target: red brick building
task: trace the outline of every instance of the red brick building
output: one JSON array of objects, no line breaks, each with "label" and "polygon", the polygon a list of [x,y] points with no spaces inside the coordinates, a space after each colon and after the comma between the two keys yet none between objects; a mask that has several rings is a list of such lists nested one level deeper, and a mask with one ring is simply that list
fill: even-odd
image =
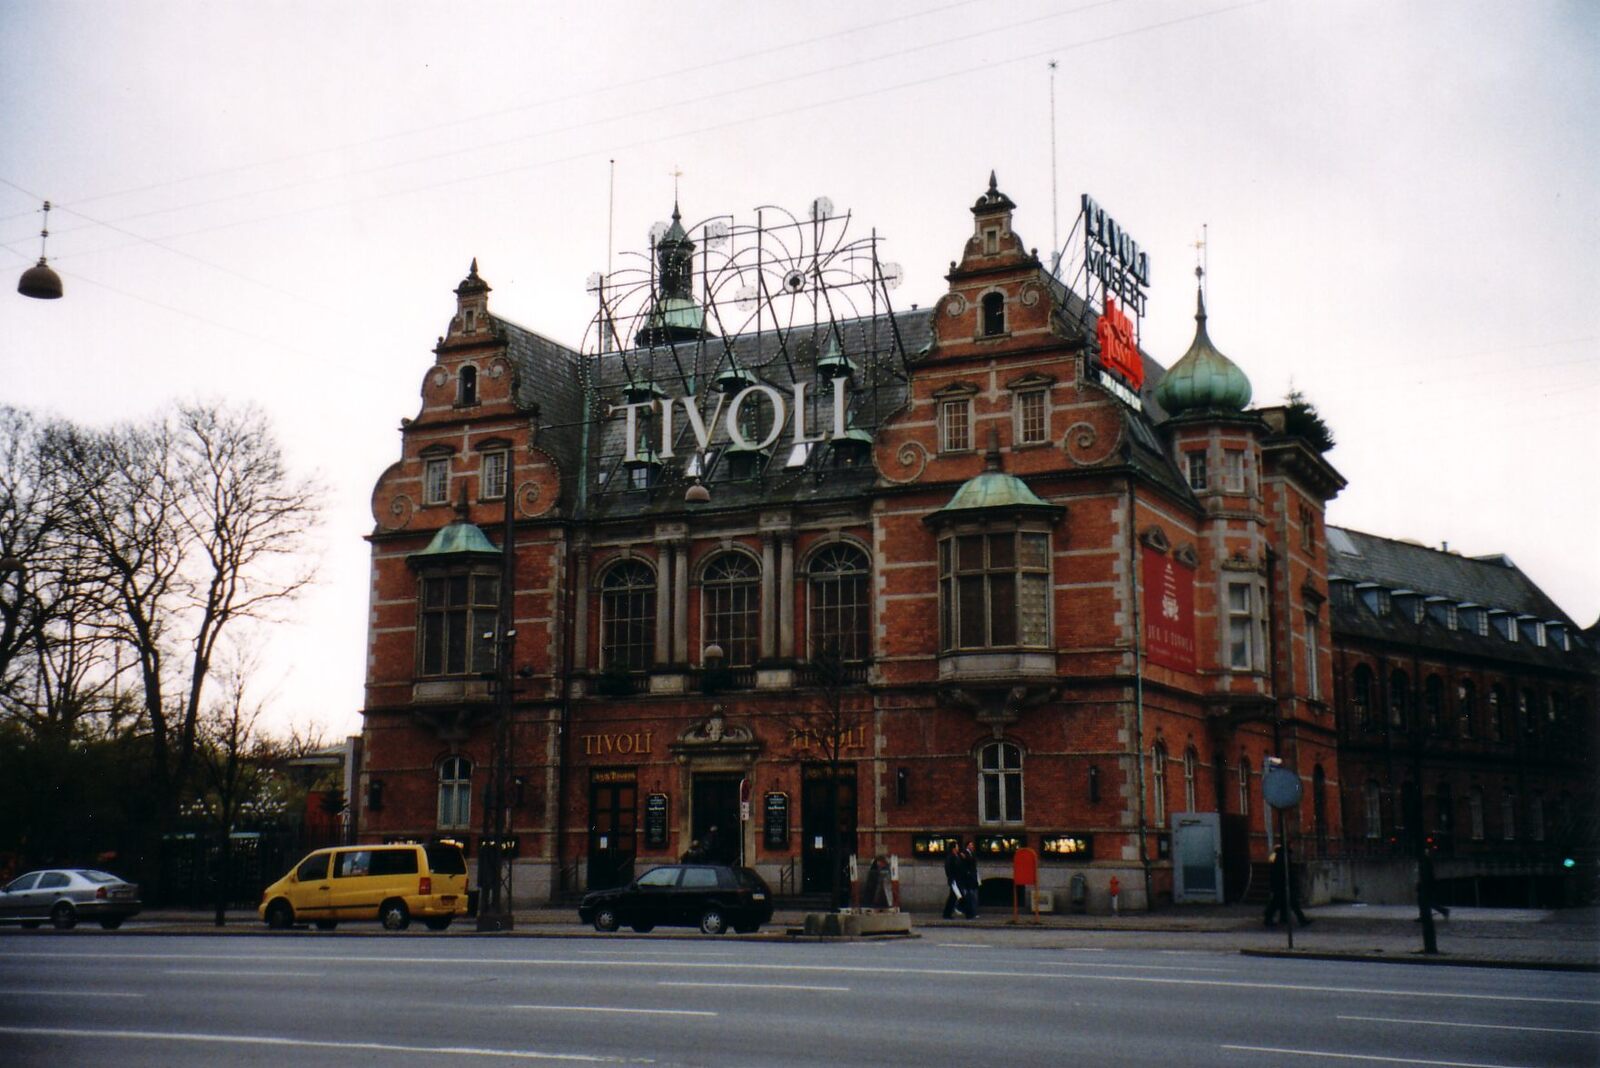
[{"label": "red brick building", "polygon": [[[1267,848],[1261,773],[1274,756],[1299,775],[1307,799],[1288,816],[1304,856],[1333,855],[1343,824],[1323,512],[1344,481],[1278,409],[1250,409],[1247,378],[1210,343],[1202,301],[1193,346],[1167,370],[1117,339],[1115,316],[1052,276],[1013,228],[1014,204],[991,182],[936,306],[896,310],[877,239],[831,240],[829,205],[801,219],[663,227],[634,284],[595,276],[596,329],[574,350],[493,315],[475,262],[423,379],[421,411],[401,425],[402,457],[377,480],[360,836],[479,838],[497,708],[496,650],[509,652],[516,896],[522,902],[622,879],[638,865],[678,856],[694,841],[760,869],[781,894],[824,891],[844,854],[896,856],[906,902],[935,907],[944,895],[940,853],[950,839],[977,839],[985,877],[1006,877],[1017,846],[1039,851],[1042,887],[1063,898],[1081,872],[1090,909],[1104,909],[1115,877],[1125,906],[1236,895]],[[839,756],[837,841],[830,829],[831,740]],[[509,594],[515,637],[499,634],[496,612]],[[514,580],[501,581],[507,526],[512,530]]]}]

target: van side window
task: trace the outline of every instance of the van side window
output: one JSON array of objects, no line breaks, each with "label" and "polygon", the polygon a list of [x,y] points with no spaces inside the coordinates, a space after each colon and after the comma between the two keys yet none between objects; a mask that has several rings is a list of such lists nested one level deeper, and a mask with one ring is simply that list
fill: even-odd
[{"label": "van side window", "polygon": [[297,869],[296,876],[299,881],[306,882],[320,880],[327,877],[330,854],[318,854],[306,859]]},{"label": "van side window", "polygon": [[397,875],[416,874],[418,870],[417,861],[417,851],[413,848],[403,849],[377,850],[373,852],[370,874],[375,876],[380,875]]},{"label": "van side window", "polygon": [[372,852],[367,850],[350,850],[337,853],[334,868],[334,877],[363,877],[370,873]]}]

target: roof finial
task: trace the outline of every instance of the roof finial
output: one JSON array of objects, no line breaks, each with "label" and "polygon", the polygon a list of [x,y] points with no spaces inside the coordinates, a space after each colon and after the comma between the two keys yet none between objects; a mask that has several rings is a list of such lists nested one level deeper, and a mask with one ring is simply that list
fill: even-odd
[{"label": "roof finial", "polygon": [[996,172],[992,168],[989,183],[989,193],[994,194],[998,193]]},{"label": "roof finial", "polygon": [[475,255],[471,262],[469,273],[469,277],[478,277],[478,265]]}]

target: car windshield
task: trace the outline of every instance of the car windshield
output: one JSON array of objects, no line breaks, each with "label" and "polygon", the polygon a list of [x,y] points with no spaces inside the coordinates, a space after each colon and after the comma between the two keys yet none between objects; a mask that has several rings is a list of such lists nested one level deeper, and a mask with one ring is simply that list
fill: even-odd
[{"label": "car windshield", "polygon": [[93,883],[102,884],[118,883],[122,881],[121,879],[102,871],[94,870],[80,870],[78,873],[81,877]]}]

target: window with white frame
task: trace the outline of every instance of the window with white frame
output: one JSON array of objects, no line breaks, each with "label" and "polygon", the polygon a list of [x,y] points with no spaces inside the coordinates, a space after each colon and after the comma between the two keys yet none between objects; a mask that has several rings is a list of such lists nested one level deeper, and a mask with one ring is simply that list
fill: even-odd
[{"label": "window with white frame", "polygon": [[749,557],[739,552],[725,552],[711,561],[702,574],[702,611],[704,635],[703,649],[715,643],[723,649],[723,664],[728,667],[747,667],[754,664],[758,655],[759,630],[760,582],[759,566]]},{"label": "window with white frame", "polygon": [[1246,487],[1245,480],[1244,451],[1237,449],[1224,449],[1224,457],[1225,489],[1231,493],[1243,493]]},{"label": "window with white frame", "polygon": [[1166,779],[1167,751],[1164,744],[1158,742],[1151,749],[1152,818],[1156,827],[1165,826],[1167,816]]},{"label": "window with white frame", "polygon": [[1049,438],[1049,428],[1048,395],[1045,389],[1029,389],[1017,393],[1015,397],[1017,414],[1016,436],[1019,444],[1036,444],[1046,442]]},{"label": "window with white frame", "polygon": [[1381,790],[1380,784],[1375,780],[1367,780],[1364,789],[1365,837],[1372,839],[1381,838],[1383,833]]},{"label": "window with white frame", "polygon": [[471,802],[471,762],[462,756],[450,756],[439,764],[437,827],[442,830],[463,830],[470,828]]},{"label": "window with white frame", "polygon": [[982,533],[958,533],[940,539],[939,550],[941,649],[946,650],[1027,647],[1043,648],[1049,644],[1049,534],[1043,531],[1007,530]]},{"label": "window with white frame", "polygon": [[600,613],[600,667],[612,671],[643,671],[652,665],[655,638],[656,574],[646,563],[638,560],[623,560],[608,568],[601,578]]},{"label": "window with white frame", "polygon": [[1204,450],[1185,452],[1186,475],[1189,485],[1193,490],[1200,491],[1208,488],[1208,481],[1206,455]]},{"label": "window with white frame", "polygon": [[981,301],[982,336],[991,337],[1003,335],[1006,331],[1005,314],[1005,299],[1002,293],[992,292],[984,295]]},{"label": "window with white frame", "polygon": [[1023,818],[1022,759],[1020,746],[1007,742],[994,742],[984,746],[980,753],[980,821],[987,824],[1008,823],[1021,823]]},{"label": "window with white frame", "polygon": [[507,474],[509,454],[504,448],[483,452],[480,463],[480,498],[486,500],[500,499],[505,496],[507,484]]},{"label": "window with white frame", "polygon": [[870,649],[870,609],[869,592],[870,564],[864,552],[850,544],[839,543],[822,547],[808,563],[809,633],[811,656],[814,661],[824,656],[835,656],[842,662],[857,663],[867,659]]},{"label": "window with white frame", "polygon": [[1252,670],[1256,665],[1254,593],[1252,584],[1245,582],[1227,584],[1228,640],[1228,667],[1239,670]]},{"label": "window with white frame", "polygon": [[972,415],[972,404],[969,398],[962,397],[943,400],[939,407],[939,429],[940,451],[945,452],[969,451],[973,448],[971,419]]},{"label": "window with white frame", "polygon": [[1314,701],[1321,698],[1318,664],[1318,655],[1320,643],[1320,623],[1318,613],[1314,610],[1307,610],[1305,614],[1306,629],[1305,638],[1305,690],[1307,698]]},{"label": "window with white frame", "polygon": [[1241,815],[1249,815],[1251,810],[1251,764],[1248,757],[1241,756],[1238,769],[1238,810]]},{"label": "window with white frame", "polygon": [[1197,753],[1193,747],[1188,747],[1185,751],[1183,761],[1185,811],[1190,812],[1197,812],[1196,790]]},{"label": "window with white frame", "polygon": [[424,472],[424,503],[434,505],[448,503],[449,497],[450,461],[448,457],[438,457],[426,461]]}]

